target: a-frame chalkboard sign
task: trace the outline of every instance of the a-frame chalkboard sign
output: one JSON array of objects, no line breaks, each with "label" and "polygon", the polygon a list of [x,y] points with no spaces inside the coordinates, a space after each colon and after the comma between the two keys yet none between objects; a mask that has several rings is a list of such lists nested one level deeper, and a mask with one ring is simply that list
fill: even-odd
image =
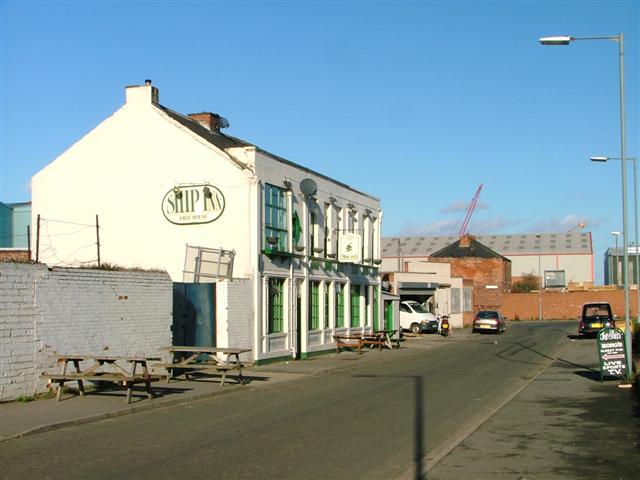
[{"label": "a-frame chalkboard sign", "polygon": [[627,373],[626,351],[623,331],[617,328],[604,328],[598,333],[597,344],[600,367],[600,380],[602,383],[604,376],[609,376],[625,378]]}]

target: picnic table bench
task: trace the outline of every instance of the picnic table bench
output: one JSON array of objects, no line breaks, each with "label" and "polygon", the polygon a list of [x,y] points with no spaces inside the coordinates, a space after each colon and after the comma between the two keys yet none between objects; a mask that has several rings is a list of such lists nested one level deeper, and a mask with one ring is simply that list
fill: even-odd
[{"label": "picnic table bench", "polygon": [[[168,351],[171,355],[171,362],[156,365],[166,369],[168,373],[166,379],[169,384],[171,377],[177,375],[176,370],[180,371],[184,374],[186,379],[189,380],[189,372],[194,370],[205,371],[216,371],[221,373],[221,386],[225,385],[227,373],[232,370],[238,370],[236,381],[240,384],[245,384],[242,372],[243,365],[239,358],[239,355],[251,351],[251,349],[224,347],[175,346],[170,347],[165,347],[161,350]],[[215,354],[222,354],[228,357],[225,359],[220,359]]]},{"label": "picnic table bench", "polygon": [[[149,374],[148,361],[159,361],[160,358],[136,356],[76,355],[60,355],[56,357],[58,363],[63,363],[62,371],[58,373],[43,373],[42,377],[48,379],[50,385],[57,384],[56,400],[60,401],[62,388],[66,382],[77,381],[80,398],[85,396],[84,381],[105,381],[122,384],[126,389],[126,399],[129,404],[131,400],[132,389],[135,384],[144,383],[146,387],[147,397],[153,399],[153,393],[151,389],[151,381],[160,380],[160,375]],[[80,368],[80,362],[92,362],[84,370]],[[125,368],[120,364],[124,362],[131,365],[130,369]],[[75,370],[69,373],[68,368],[71,363]],[[141,366],[142,371],[135,371]],[[103,369],[108,366],[108,370]]]},{"label": "picnic table bench", "polygon": [[362,348],[363,342],[362,336],[358,335],[333,335],[334,340],[336,344],[336,353],[339,353],[346,348],[357,349],[359,354],[363,353],[362,352]]},{"label": "picnic table bench", "polygon": [[391,343],[395,340],[397,344],[397,348],[399,348],[399,338],[393,338],[399,332],[396,330],[377,330],[372,333],[362,332],[353,332],[347,335],[334,335],[333,337],[336,344],[337,353],[339,353],[346,348],[357,349],[360,354],[362,353],[362,346],[367,345],[370,347],[378,346],[378,349],[386,348],[393,349],[393,344]]}]

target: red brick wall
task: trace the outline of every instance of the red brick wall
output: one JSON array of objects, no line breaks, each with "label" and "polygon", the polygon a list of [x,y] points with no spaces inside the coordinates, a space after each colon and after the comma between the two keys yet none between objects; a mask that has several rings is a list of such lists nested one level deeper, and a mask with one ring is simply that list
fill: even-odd
[{"label": "red brick wall", "polygon": [[[503,302],[503,296],[510,288],[511,262],[505,259],[497,258],[488,259],[475,257],[457,258],[437,258],[431,257],[430,262],[447,263],[451,264],[451,277],[459,277],[473,281],[473,311],[485,309],[499,309]],[[486,289],[487,285],[499,287],[495,289]]]},{"label": "red brick wall", "polygon": [[[611,303],[614,315],[624,319],[624,290],[603,290],[601,291],[542,292],[542,313],[543,319],[576,319],[581,312],[581,308],[584,303],[601,301]],[[501,311],[508,319],[518,319],[523,320],[538,319],[539,293],[510,293],[503,295]],[[634,318],[637,314],[637,290],[633,289],[630,293],[630,316]]]},{"label": "red brick wall", "polygon": [[12,249],[8,250],[0,250],[0,262],[11,262],[24,263],[29,262],[28,250],[19,250]]}]

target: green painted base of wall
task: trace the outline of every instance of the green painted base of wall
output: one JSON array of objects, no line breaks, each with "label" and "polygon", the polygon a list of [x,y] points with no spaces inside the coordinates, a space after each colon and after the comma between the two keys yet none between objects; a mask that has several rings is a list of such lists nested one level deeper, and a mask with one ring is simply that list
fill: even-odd
[{"label": "green painted base of wall", "polygon": [[276,357],[265,359],[256,360],[255,364],[256,366],[267,365],[274,363],[277,363],[285,361],[291,361],[292,357],[289,355],[286,356]]},{"label": "green painted base of wall", "polygon": [[325,355],[333,353],[335,353],[335,348],[333,348],[329,350],[310,352],[305,352],[301,353],[301,360]]},{"label": "green painted base of wall", "polygon": [[[256,366],[267,365],[274,363],[277,363],[285,361],[291,361],[294,359],[289,355],[283,356],[265,359],[257,360],[255,363]],[[335,348],[330,348],[332,349],[327,350],[312,352],[305,352],[301,353],[299,360],[302,360],[320,356],[332,353],[335,353]]]}]

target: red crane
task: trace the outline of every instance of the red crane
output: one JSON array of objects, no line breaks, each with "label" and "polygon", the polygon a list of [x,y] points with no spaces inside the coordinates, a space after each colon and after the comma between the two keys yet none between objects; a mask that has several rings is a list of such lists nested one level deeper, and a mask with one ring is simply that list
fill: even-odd
[{"label": "red crane", "polygon": [[458,236],[461,237],[465,234],[471,217],[473,212],[476,207],[483,185],[481,183],[467,209],[466,214],[459,232]]}]

